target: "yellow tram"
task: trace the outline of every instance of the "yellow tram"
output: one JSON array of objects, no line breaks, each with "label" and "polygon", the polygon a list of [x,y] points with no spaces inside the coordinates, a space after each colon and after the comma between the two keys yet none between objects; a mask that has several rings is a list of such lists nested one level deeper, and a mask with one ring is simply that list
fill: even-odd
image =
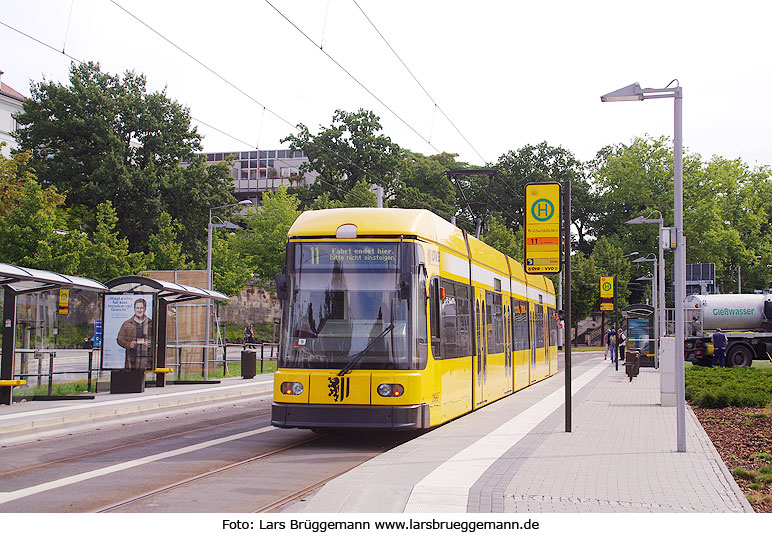
[{"label": "yellow tram", "polygon": [[277,289],[283,305],[278,368],[274,378],[273,426],[289,428],[331,429],[335,428],[416,429],[439,425],[557,373],[557,327],[555,294],[552,282],[541,276],[525,276],[522,265],[427,210],[356,208],[305,211],[289,230],[285,271],[277,277]]}]

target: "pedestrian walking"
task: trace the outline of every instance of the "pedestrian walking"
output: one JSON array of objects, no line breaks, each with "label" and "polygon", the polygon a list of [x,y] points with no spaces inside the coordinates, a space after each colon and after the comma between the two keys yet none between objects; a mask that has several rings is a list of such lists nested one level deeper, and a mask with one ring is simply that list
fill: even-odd
[{"label": "pedestrian walking", "polygon": [[715,333],[712,336],[712,341],[714,349],[712,367],[716,367],[717,363],[718,362],[722,368],[725,367],[725,355],[727,343],[727,338],[720,328],[717,328]]},{"label": "pedestrian walking", "polygon": [[610,355],[611,359],[611,363],[615,363],[616,359],[617,351],[617,333],[614,327],[615,326],[611,326],[605,336],[605,340],[607,351]]},{"label": "pedestrian walking", "polygon": [[250,348],[256,343],[254,335],[253,328],[252,324],[248,324],[244,331],[245,335],[244,344],[245,349]]}]

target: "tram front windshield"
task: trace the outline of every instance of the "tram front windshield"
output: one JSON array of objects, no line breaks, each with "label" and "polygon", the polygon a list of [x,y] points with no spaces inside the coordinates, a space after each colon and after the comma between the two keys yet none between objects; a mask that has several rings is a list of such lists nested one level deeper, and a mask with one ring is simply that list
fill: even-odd
[{"label": "tram front windshield", "polygon": [[400,297],[400,252],[398,243],[351,243],[298,243],[294,245],[294,268],[289,271],[289,296],[284,311],[280,368],[317,368],[340,369],[356,358],[354,369],[410,369],[408,301]]}]

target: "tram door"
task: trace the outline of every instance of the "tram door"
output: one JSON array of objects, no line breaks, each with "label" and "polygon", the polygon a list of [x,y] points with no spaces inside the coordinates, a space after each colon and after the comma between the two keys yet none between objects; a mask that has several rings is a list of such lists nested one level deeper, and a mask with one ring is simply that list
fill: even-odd
[{"label": "tram door", "polygon": [[505,374],[507,382],[505,392],[514,391],[513,364],[512,339],[512,328],[511,321],[512,315],[511,306],[511,302],[508,298],[504,298],[503,306],[504,324],[504,336],[505,358]]},{"label": "tram door", "polygon": [[475,407],[486,403],[485,392],[485,387],[487,364],[487,344],[486,321],[486,311],[485,294],[484,290],[479,289],[475,289],[475,328],[477,349],[475,362],[474,389],[474,399],[473,404]]}]

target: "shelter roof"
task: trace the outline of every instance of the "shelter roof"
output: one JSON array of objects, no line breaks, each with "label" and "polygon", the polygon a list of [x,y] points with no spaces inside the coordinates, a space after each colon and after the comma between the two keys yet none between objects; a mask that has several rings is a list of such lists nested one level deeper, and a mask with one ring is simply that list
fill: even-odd
[{"label": "shelter roof", "polygon": [[58,288],[65,287],[99,291],[108,291],[107,287],[102,283],[92,279],[61,274],[50,271],[27,268],[4,263],[0,263],[0,284],[5,285],[19,293],[25,293],[37,291],[43,291]]},{"label": "shelter roof", "polygon": [[155,293],[170,303],[208,298],[217,301],[228,301],[228,297],[219,292],[143,276],[135,275],[115,278],[107,281],[106,285],[111,293]]},{"label": "shelter roof", "polygon": [[633,304],[628,306],[621,309],[620,311],[625,318],[647,318],[651,317],[654,313],[654,307],[650,305],[646,304]]}]

